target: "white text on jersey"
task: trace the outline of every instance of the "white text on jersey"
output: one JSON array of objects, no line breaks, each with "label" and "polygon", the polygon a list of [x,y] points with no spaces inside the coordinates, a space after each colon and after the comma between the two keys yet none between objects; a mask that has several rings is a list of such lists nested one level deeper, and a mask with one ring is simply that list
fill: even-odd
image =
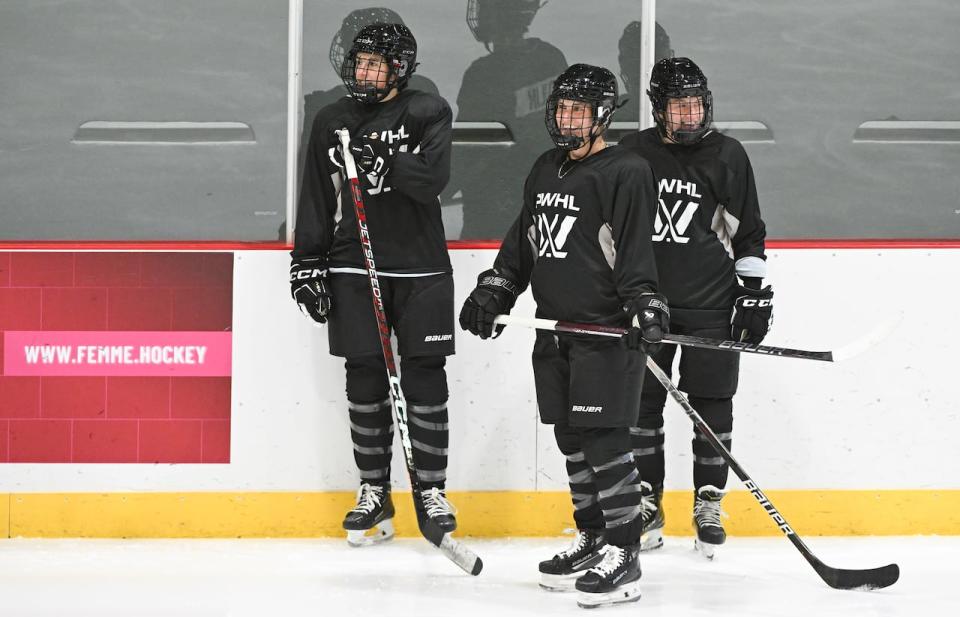
[{"label": "white text on jersey", "polygon": [[659,194],[668,193],[680,194],[685,193],[691,197],[702,198],[702,195],[698,194],[696,183],[692,182],[683,182],[677,179],[661,179],[659,182]]},{"label": "white text on jersey", "polygon": [[580,209],[574,205],[575,196],[570,194],[548,193],[537,193],[536,206],[545,208],[554,207],[561,208],[572,211],[579,211]]}]

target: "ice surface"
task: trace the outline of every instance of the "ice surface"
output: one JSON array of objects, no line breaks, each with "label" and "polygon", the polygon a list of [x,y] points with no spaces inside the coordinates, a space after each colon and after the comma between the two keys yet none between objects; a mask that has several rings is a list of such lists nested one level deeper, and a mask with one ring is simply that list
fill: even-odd
[{"label": "ice surface", "polygon": [[[548,593],[537,587],[537,563],[567,545],[570,539],[467,540],[486,564],[479,577],[467,576],[421,539],[403,539],[356,550],[337,540],[0,540],[0,615],[7,616],[216,616],[383,615],[387,616],[502,617],[517,615],[583,615],[572,594]],[[902,569],[901,581],[887,590],[867,592],[833,590],[826,586],[785,538],[731,538],[712,563],[692,551],[692,537],[667,537],[664,549],[642,555],[642,598],[638,603],[601,609],[600,614],[739,616],[841,616],[955,614],[955,600],[947,598],[957,578],[956,556],[960,547],[960,537],[805,538],[813,551],[830,566],[851,568],[874,567],[897,561]]]}]

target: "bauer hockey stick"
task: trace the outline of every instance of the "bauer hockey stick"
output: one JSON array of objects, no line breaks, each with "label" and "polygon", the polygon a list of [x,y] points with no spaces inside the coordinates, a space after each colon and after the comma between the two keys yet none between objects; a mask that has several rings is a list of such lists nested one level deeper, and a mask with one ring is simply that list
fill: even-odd
[{"label": "bauer hockey stick", "polygon": [[[792,358],[829,362],[842,361],[858,355],[884,338],[900,318],[899,314],[895,319],[885,322],[860,339],[835,351],[810,351],[777,347],[733,341],[674,334],[666,334],[662,337],[664,342],[700,348]],[[506,315],[498,315],[495,320],[496,324],[510,325],[578,334],[587,334],[617,338],[626,334],[628,330],[624,328]]]},{"label": "bauer hockey stick", "polygon": [[[739,478],[764,509],[822,579],[830,586],[837,589],[880,589],[894,584],[899,579],[899,566],[893,563],[879,568],[858,570],[840,569],[828,566],[818,559],[793,530],[784,518],[709,427],[684,396],[654,361],[648,355],[646,364],[652,373],[683,409],[686,414]],[[588,334],[600,336],[619,337],[626,333],[626,329],[524,318],[501,315],[496,318],[496,323],[563,332]],[[557,324],[565,324],[562,330]]]},{"label": "bauer hockey stick", "polygon": [[[390,398],[397,424],[411,486],[416,512],[422,491],[414,464],[412,444],[410,440],[405,398],[401,387],[390,338],[390,329],[386,319],[381,292],[360,184],[355,163],[349,148],[350,137],[347,129],[336,131],[341,143],[343,158],[348,179],[366,268],[370,285],[372,302],[378,326],[379,335],[390,387]],[[473,575],[478,575],[483,567],[481,559],[466,546],[441,529],[430,517],[417,515],[418,525],[422,535],[460,568]]]},{"label": "bauer hockey stick", "polygon": [[700,432],[721,456],[767,513],[822,579],[831,587],[837,589],[880,589],[894,584],[899,579],[899,568],[897,564],[890,564],[882,567],[870,569],[843,569],[830,567],[817,558],[795,532],[785,519],[741,466],[684,396],[652,358],[647,356],[647,367],[681,407]]}]

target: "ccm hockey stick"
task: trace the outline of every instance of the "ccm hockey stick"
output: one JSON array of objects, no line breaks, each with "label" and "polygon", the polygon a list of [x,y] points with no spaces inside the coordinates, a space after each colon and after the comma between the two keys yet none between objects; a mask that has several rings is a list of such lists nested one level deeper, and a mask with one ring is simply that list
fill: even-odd
[{"label": "ccm hockey stick", "polygon": [[897,564],[890,564],[882,567],[870,569],[843,569],[831,567],[825,564],[813,554],[771,502],[718,438],[689,402],[652,358],[647,356],[647,367],[681,407],[697,428],[741,480],[749,491],[826,584],[835,589],[881,589],[894,584],[899,579],[899,568]]},{"label": "ccm hockey stick", "polygon": [[[349,148],[350,137],[347,129],[336,131],[342,146],[342,153],[357,221],[358,231],[371,290],[371,295],[390,387],[390,399],[396,419],[416,511],[422,491],[414,464],[412,444],[409,435],[406,401],[401,387],[390,338],[390,330],[386,319],[362,194],[355,163]],[[442,530],[427,516],[417,516],[418,526],[423,536],[459,567],[469,574],[478,575],[484,566],[481,559],[467,547]]]},{"label": "ccm hockey stick", "polygon": [[[896,319],[885,322],[860,339],[835,351],[810,351],[761,345],[734,341],[673,334],[666,334],[663,338],[664,342],[709,349],[829,362],[836,362],[848,359],[861,353],[884,338],[899,319],[899,314]],[[587,334],[619,338],[629,332],[624,328],[506,315],[497,315],[495,322],[499,324],[510,325],[578,334]]]},{"label": "ccm hockey stick", "polygon": [[[899,566],[894,564],[872,569],[856,570],[834,568],[826,565],[814,555],[752,479],[734,458],[685,397],[651,358],[647,356],[647,367],[681,407],[694,424],[726,462],[781,530],[825,582],[834,589],[880,589],[894,584],[899,579]],[[561,332],[580,333],[612,337],[619,337],[626,333],[625,329],[575,324],[538,319],[531,319],[501,315],[496,318],[496,323],[500,323]]]}]

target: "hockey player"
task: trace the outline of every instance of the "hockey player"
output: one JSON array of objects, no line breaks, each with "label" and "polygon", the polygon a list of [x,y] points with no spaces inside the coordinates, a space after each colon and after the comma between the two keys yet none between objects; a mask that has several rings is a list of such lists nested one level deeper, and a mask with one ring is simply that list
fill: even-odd
[{"label": "hockey player", "polygon": [[667,329],[668,313],[664,298],[658,294],[650,231],[656,194],[653,176],[643,159],[618,147],[607,147],[603,135],[617,106],[617,81],[608,69],[577,63],[558,76],[546,104],[547,131],[557,147],[539,156],[525,182],[521,211],[507,234],[492,269],[483,272],[459,314],[461,327],[483,338],[497,337],[503,326],[494,326],[495,315],[509,313],[518,295],[530,284],[538,307],[538,317],[632,327],[625,341],[538,332],[532,356],[540,421],[553,425],[557,444],[565,456],[578,531],[572,546],[540,564],[541,585],[549,589],[577,588],[579,605],[587,607],[638,600],[640,571],[638,557],[641,528],[639,478],[631,451],[630,429],[636,422],[646,351],[653,349]]},{"label": "hockey player", "polygon": [[[758,343],[765,337],[771,320],[773,291],[761,282],[766,275],[765,226],[760,214],[753,174],[748,156],[740,143],[711,129],[713,102],[706,78],[698,66],[686,57],[660,60],[653,69],[649,91],[656,127],[625,137],[620,144],[641,154],[653,168],[661,193],[653,236],[661,289],[669,300],[673,333]],[[683,347],[679,360],[680,389],[688,393],[690,402],[728,449],[732,444],[732,400],[738,385],[739,354]],[[639,421],[634,431],[634,452],[644,483],[645,529],[643,550],[661,547],[664,518],[661,502],[664,474],[663,410],[667,394],[652,375],[644,384]],[[720,506],[727,480],[728,466],[697,431],[693,438],[694,522],[697,533],[696,545],[709,558],[726,537],[720,518]],[[669,375],[676,351],[676,345],[665,345],[652,357]]]},{"label": "hockey player", "polygon": [[452,111],[442,98],[406,87],[416,67],[417,44],[410,30],[402,24],[373,23],[360,30],[342,64],[341,77],[350,95],[320,110],[311,130],[301,191],[290,274],[293,298],[304,313],[319,324],[329,323],[329,348],[332,355],[345,358],[346,388],[354,456],[361,480],[356,504],[343,521],[350,544],[361,545],[391,537],[394,509],[390,492],[390,463],[394,427],[385,366],[350,194],[340,190],[344,180],[343,160],[335,130],[349,128],[352,153],[360,170],[370,234],[375,243],[377,264],[386,315],[399,341],[401,384],[408,402],[409,427],[418,478],[424,489],[416,514],[431,517],[446,532],[456,529],[455,512],[445,496],[448,443],[447,388],[444,357],[454,354],[452,270],[444,238],[438,196],[449,178]]}]

